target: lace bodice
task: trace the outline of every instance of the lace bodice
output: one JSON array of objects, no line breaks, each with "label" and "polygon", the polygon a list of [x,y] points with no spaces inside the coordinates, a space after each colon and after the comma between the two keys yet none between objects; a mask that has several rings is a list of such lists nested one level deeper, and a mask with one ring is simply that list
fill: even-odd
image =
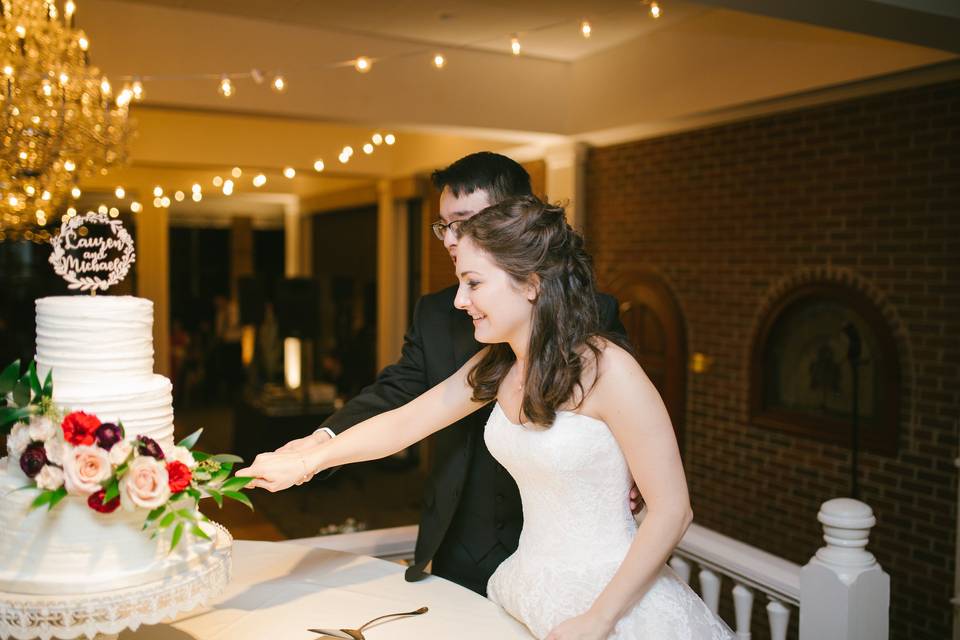
[{"label": "lace bodice", "polygon": [[[513,424],[497,403],[485,428],[485,442],[492,455],[511,473],[519,488],[523,505],[524,523],[517,551],[498,568],[488,583],[488,596],[529,627],[536,637],[544,638],[558,623],[586,611],[618,570],[638,529],[629,507],[628,495],[633,481],[620,447],[605,422],[584,415],[560,411],[550,429]],[[660,640],[725,640],[733,636],[727,627],[673,571],[665,565],[656,581],[641,600],[618,623],[611,638],[626,639],[646,638]]]}]

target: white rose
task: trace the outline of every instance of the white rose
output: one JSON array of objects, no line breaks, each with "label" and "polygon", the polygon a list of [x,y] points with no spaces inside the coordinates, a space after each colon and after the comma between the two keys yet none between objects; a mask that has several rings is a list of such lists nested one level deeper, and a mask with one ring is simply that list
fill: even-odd
[{"label": "white rose", "polygon": [[126,461],[133,449],[132,445],[129,441],[123,440],[114,444],[109,451],[109,459],[112,464],[118,466],[122,464]]},{"label": "white rose", "polygon": [[32,441],[29,431],[29,426],[18,422],[13,428],[7,438],[7,448],[10,456],[18,460],[23,453],[25,449]]},{"label": "white rose", "polygon": [[179,446],[174,446],[164,452],[166,462],[179,461],[191,469],[196,467],[197,463],[189,449]]},{"label": "white rose", "polygon": [[74,447],[65,447],[63,463],[66,489],[70,495],[87,496],[101,489],[101,484],[109,478],[112,472],[112,468],[106,451],[96,445],[81,445]]},{"label": "white rose", "polygon": [[33,441],[45,442],[52,438],[57,433],[57,428],[51,420],[45,416],[34,416],[29,423],[29,434]]},{"label": "white rose", "polygon": [[63,465],[63,457],[66,444],[59,438],[51,438],[44,443],[44,447],[48,461],[54,464]]},{"label": "white rose", "polygon": [[165,504],[170,495],[168,474],[163,463],[149,456],[140,456],[131,461],[126,472],[120,482],[120,492],[121,504],[125,510],[131,511],[137,508],[154,509]]},{"label": "white rose", "polygon": [[38,488],[45,490],[55,490],[60,488],[64,483],[65,479],[64,472],[59,468],[49,464],[44,466],[35,478]]}]

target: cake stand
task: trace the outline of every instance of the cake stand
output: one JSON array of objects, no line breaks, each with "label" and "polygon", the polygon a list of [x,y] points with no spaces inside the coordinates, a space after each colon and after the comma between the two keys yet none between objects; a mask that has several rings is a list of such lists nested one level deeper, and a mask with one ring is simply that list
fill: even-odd
[{"label": "cake stand", "polygon": [[142,624],[154,624],[174,618],[178,613],[193,609],[222,593],[230,578],[232,536],[222,527],[216,524],[211,534],[214,541],[213,552],[201,562],[164,579],[126,588],[90,594],[46,596],[0,592],[0,638],[27,640],[74,639],[82,636],[98,640],[114,639],[125,629],[135,630]]}]

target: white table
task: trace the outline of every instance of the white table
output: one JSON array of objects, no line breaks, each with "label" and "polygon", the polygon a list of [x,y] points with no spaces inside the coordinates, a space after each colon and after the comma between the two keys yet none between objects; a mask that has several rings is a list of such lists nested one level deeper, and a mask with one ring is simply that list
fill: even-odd
[{"label": "white table", "polygon": [[434,576],[415,583],[406,582],[403,575],[404,567],[388,561],[288,542],[283,543],[235,541],[233,548],[233,575],[225,593],[205,607],[184,614],[172,623],[149,626],[120,634],[121,640],[306,640],[322,638],[306,630],[313,627],[358,627],[368,620],[384,614],[414,610],[422,606],[429,606],[429,612],[420,616],[387,620],[363,631],[368,640],[420,640],[437,638],[517,640],[531,640],[530,632],[492,602],[463,587]]}]

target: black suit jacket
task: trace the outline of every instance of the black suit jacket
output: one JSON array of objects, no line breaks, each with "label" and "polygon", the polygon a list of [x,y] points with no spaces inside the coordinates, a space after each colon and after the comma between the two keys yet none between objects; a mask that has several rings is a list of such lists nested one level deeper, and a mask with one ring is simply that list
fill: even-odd
[{"label": "black suit jacket", "polygon": [[[492,408],[488,405],[452,425],[432,435],[433,462],[426,485],[414,564],[407,569],[406,578],[412,581],[423,577],[423,569],[434,556],[457,513],[482,514],[480,526],[460,527],[452,534],[462,537],[465,545],[481,554],[485,548],[499,541],[510,551],[516,548],[522,523],[522,514],[519,493],[511,477],[490,455],[483,441],[483,429]],[[412,324],[406,333],[400,361],[385,368],[373,383],[322,424],[337,434],[370,417],[403,405],[450,376],[483,346],[474,340],[472,323],[467,313],[452,306],[457,288],[453,286],[422,297],[416,305]],[[617,301],[610,296],[599,293],[598,302],[602,329],[626,335],[619,318]]]}]

